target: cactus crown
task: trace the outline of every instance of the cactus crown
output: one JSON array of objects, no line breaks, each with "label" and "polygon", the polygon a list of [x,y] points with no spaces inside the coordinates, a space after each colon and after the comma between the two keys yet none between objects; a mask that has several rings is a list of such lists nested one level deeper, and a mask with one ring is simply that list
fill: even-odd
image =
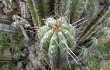
[{"label": "cactus crown", "polygon": [[65,19],[59,18],[61,19],[56,21],[54,18],[47,18],[46,21],[46,25],[51,28],[55,31],[57,31],[57,32],[61,31],[62,25],[61,21]]}]

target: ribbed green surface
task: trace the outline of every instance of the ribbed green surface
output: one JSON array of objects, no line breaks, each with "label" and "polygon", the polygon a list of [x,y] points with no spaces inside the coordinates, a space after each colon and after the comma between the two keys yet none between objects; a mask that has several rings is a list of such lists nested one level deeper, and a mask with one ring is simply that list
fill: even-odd
[{"label": "ribbed green surface", "polygon": [[55,63],[54,63],[56,67],[60,67],[59,66],[60,63],[59,63],[62,58],[65,57],[66,53],[68,49],[67,49],[68,47],[73,50],[75,48],[74,46],[74,42],[73,40],[75,36],[75,28],[73,26],[69,25],[68,24],[65,18],[63,17],[60,18],[56,20],[53,18],[47,18],[46,23],[46,25],[40,28],[38,32],[38,38],[40,39],[42,47],[42,49],[46,51],[51,59],[53,59]]}]

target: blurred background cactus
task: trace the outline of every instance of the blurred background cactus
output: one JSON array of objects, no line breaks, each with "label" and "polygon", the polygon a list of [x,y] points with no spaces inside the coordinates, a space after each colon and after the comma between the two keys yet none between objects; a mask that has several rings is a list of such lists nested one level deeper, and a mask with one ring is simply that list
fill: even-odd
[{"label": "blurred background cactus", "polygon": [[109,64],[110,62],[110,31],[110,0],[0,0],[0,70],[59,70],[109,70],[110,68]]}]

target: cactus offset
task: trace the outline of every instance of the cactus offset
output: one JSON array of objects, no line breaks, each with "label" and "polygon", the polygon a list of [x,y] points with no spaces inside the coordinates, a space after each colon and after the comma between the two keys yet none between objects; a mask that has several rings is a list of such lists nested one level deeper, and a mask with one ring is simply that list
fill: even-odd
[{"label": "cactus offset", "polygon": [[56,68],[58,68],[60,63],[60,60],[62,60],[63,56],[64,58],[67,53],[65,52],[69,49],[66,47],[68,47],[73,50],[75,48],[73,38],[74,40],[75,34],[75,27],[71,25],[69,25],[64,17],[62,17],[56,20],[53,18],[47,18],[46,21],[46,25],[40,28],[38,32],[38,38],[39,38],[42,45],[42,49],[44,49],[48,54],[50,58],[50,59],[54,59],[54,63]]}]

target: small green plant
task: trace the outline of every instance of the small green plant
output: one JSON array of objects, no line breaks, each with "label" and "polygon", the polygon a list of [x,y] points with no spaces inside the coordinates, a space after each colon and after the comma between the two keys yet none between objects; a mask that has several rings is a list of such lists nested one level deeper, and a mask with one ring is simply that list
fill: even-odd
[{"label": "small green plant", "polygon": [[73,49],[75,48],[73,38],[74,40],[75,32],[75,27],[71,26],[73,25],[68,24],[65,18],[63,17],[60,18],[56,20],[53,18],[47,18],[45,24],[46,22],[46,25],[40,28],[38,34],[38,38],[40,39],[42,46],[42,48],[48,53],[48,57],[49,55],[50,59],[54,60],[53,61],[52,65],[54,63],[55,68],[59,68],[62,62],[61,62],[64,57],[66,56],[68,49],[74,50]]}]

